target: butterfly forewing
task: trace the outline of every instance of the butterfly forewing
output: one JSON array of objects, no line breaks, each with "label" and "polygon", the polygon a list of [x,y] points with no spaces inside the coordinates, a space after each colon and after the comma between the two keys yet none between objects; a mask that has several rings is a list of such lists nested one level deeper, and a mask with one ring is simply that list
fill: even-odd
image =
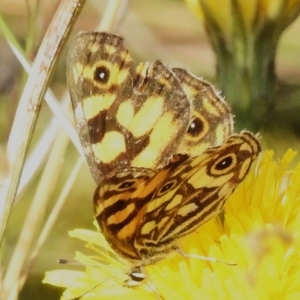
[{"label": "butterfly forewing", "polygon": [[86,156],[94,178],[98,184],[103,175],[117,168],[131,166],[153,168],[166,163],[171,154],[173,154],[182,136],[187,130],[190,121],[191,105],[178,80],[172,70],[166,67],[159,61],[151,63],[142,63],[136,67],[123,43],[123,38],[107,33],[83,33],[77,37],[68,58],[67,78],[77,125]]},{"label": "butterfly forewing", "polygon": [[137,79],[130,102],[135,111],[131,121],[128,121],[128,114],[123,114],[128,125],[128,131],[132,133],[132,139],[128,148],[131,153],[131,148],[140,149],[139,151],[133,151],[131,159],[131,166],[138,167],[155,168],[165,164],[176,149],[178,144],[187,130],[189,123],[191,111],[191,106],[189,100],[180,85],[177,78],[171,70],[163,65],[159,60],[152,63],[140,64],[137,69]]},{"label": "butterfly forewing", "polygon": [[[98,182],[102,175],[102,162],[97,155],[98,147],[103,140],[106,133],[110,132],[106,137],[106,141],[110,135],[112,139],[115,134],[115,141],[111,148],[120,148],[116,150],[122,153],[124,149],[122,142],[118,139],[119,135],[114,130],[110,131],[110,128],[114,126],[111,121],[107,122],[107,115],[110,109],[116,111],[116,106],[120,101],[120,96],[127,98],[130,94],[129,87],[133,85],[134,66],[134,62],[130,57],[127,50],[123,46],[122,39],[117,39],[108,34],[87,34],[80,34],[72,46],[68,57],[67,66],[67,78],[77,127],[86,156],[89,165],[93,176]],[[112,157],[108,153],[108,158],[103,157],[104,163]]]}]

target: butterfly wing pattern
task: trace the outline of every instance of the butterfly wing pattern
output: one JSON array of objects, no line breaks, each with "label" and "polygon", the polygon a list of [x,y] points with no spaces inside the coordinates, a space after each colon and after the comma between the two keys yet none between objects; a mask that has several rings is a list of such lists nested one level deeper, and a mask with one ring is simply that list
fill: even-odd
[{"label": "butterfly wing pattern", "polygon": [[171,250],[180,238],[195,230],[204,223],[221,211],[227,198],[231,195],[235,188],[246,176],[253,162],[260,151],[260,146],[256,138],[249,132],[245,131],[240,134],[229,137],[223,145],[210,148],[198,156],[189,158],[185,155],[175,155],[166,166],[158,170],[139,169],[135,168],[124,170],[116,170],[105,177],[97,189],[94,198],[95,216],[102,230],[108,238],[109,242],[116,252],[130,260],[135,260],[143,265],[158,260]]},{"label": "butterfly wing pattern", "polygon": [[89,32],[79,35],[71,49],[67,63],[67,78],[77,127],[91,173],[98,184],[105,174],[115,169],[133,166],[154,169],[166,164],[171,155],[175,153],[198,154],[207,147],[222,143],[227,136],[232,133],[232,116],[228,106],[210,84],[181,69],[172,69],[165,66],[160,61],[141,63],[136,67],[128,51],[123,44],[123,37],[103,32]]},{"label": "butterfly wing pattern", "polygon": [[135,266],[142,266],[159,260],[175,247],[180,238],[192,232],[221,211],[226,200],[245,177],[260,150],[259,142],[252,133],[244,131],[239,134],[233,134],[233,119],[228,106],[211,84],[180,68],[169,68],[159,61],[141,63],[136,66],[124,44],[123,38],[113,34],[102,32],[87,32],[79,35],[71,48],[67,64],[67,78],[77,127],[91,172],[98,186],[94,195],[94,214],[103,234],[113,249],[121,256],[133,262]]}]

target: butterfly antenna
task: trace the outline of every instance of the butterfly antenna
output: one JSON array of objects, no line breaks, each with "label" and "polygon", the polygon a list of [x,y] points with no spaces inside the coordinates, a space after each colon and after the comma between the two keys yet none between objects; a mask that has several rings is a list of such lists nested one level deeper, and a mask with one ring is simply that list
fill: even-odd
[{"label": "butterfly antenna", "polygon": [[165,298],[159,294],[159,293],[156,288],[150,285],[149,282],[146,282],[147,285],[152,292],[156,295],[157,299],[160,299],[165,300]]},{"label": "butterfly antenna", "polygon": [[87,267],[92,267],[100,269],[105,266],[100,267],[100,266],[93,264],[86,264],[78,262],[74,260],[60,259],[59,258],[57,262],[60,264],[73,265],[77,265]]},{"label": "butterfly antenna", "polygon": [[104,283],[117,276],[115,275],[113,276],[112,276],[97,284],[93,287],[88,290],[79,296],[75,298],[69,299],[72,300],[79,300],[83,297],[96,289]]},{"label": "butterfly antenna", "polygon": [[[72,260],[62,259],[58,259],[58,263],[60,264],[77,265],[87,267],[93,267],[99,269],[106,266],[104,266],[100,267],[100,266],[92,264],[86,264],[82,263]],[[87,294],[98,288],[100,286],[106,282],[118,276],[120,274],[116,274],[102,281],[79,296],[75,298],[69,299],[70,300],[79,300]]]}]

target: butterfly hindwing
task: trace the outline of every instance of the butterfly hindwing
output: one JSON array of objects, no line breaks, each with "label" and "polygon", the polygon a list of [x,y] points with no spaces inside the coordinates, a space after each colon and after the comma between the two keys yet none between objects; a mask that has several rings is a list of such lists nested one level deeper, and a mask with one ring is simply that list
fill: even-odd
[{"label": "butterfly hindwing", "polygon": [[[191,158],[183,162],[182,166],[168,177],[168,182],[177,181],[176,185],[171,186],[170,190],[165,190],[165,194],[159,198],[154,194],[151,204],[154,205],[156,201],[163,203],[167,201],[172,205],[172,211],[167,221],[165,220],[163,225],[157,224],[160,228],[158,235],[153,237],[157,244],[156,248],[163,248],[166,244],[170,244],[175,241],[193,231],[213,217],[220,213],[223,207],[225,202],[239,184],[243,181],[256,157],[260,151],[260,146],[256,138],[249,132],[245,131],[240,134],[230,136],[223,145],[214,147],[207,150],[199,156]],[[144,214],[144,221],[147,222],[153,218],[148,211]],[[160,210],[158,214],[163,218],[165,214],[164,210]],[[146,238],[142,236],[136,240],[144,241]],[[143,229],[143,220],[141,226]],[[159,203],[155,205],[159,207]]]},{"label": "butterfly hindwing", "polygon": [[[152,170],[137,168],[126,170],[117,170],[106,176],[95,194],[94,203],[95,207],[103,206],[103,202],[107,204],[105,212],[96,209],[95,215],[100,226],[111,231],[107,234],[114,237],[111,246],[122,255],[132,259],[147,261],[155,260],[173,246],[178,239],[193,231],[221,211],[226,200],[238,185],[245,177],[260,150],[260,146],[255,136],[245,131],[238,135],[233,135],[227,139],[223,145],[210,148],[198,156],[190,158],[186,155],[175,155],[167,165],[158,170]],[[112,227],[109,221],[113,215],[124,218],[116,220],[120,227]],[[118,182],[127,188],[122,190],[115,187],[113,182]],[[115,243],[120,237],[120,232],[125,233],[121,240],[122,246]],[[110,192],[105,191],[109,187]]]},{"label": "butterfly hindwing", "polygon": [[233,119],[230,108],[226,102],[222,98],[217,90],[208,82],[194,75],[186,70],[179,68],[173,68],[172,70],[177,76],[186,95],[192,100],[193,108],[190,125],[187,132],[176,151],[176,153],[186,153],[191,156],[197,156],[209,147],[222,144],[226,139],[230,135],[233,133]]},{"label": "butterfly hindwing", "polygon": [[146,187],[155,175],[156,172],[149,169],[141,168],[128,168],[121,171],[113,171],[106,176],[96,190],[94,197],[94,214],[103,234],[116,252],[130,259],[137,259],[138,256],[134,247],[134,242],[137,228],[140,222],[147,203],[153,194],[151,190],[145,191]]}]

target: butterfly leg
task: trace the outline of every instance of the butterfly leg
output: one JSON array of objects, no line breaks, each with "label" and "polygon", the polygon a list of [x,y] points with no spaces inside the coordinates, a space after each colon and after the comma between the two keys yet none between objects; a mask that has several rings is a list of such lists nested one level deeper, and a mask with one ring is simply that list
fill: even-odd
[{"label": "butterfly leg", "polygon": [[230,263],[225,261],[219,260],[213,257],[204,256],[192,254],[188,254],[183,251],[179,246],[174,246],[174,250],[175,250],[182,256],[186,258],[193,258],[200,259],[206,261],[216,262],[224,264],[231,266],[235,266],[238,264],[234,263]]}]

